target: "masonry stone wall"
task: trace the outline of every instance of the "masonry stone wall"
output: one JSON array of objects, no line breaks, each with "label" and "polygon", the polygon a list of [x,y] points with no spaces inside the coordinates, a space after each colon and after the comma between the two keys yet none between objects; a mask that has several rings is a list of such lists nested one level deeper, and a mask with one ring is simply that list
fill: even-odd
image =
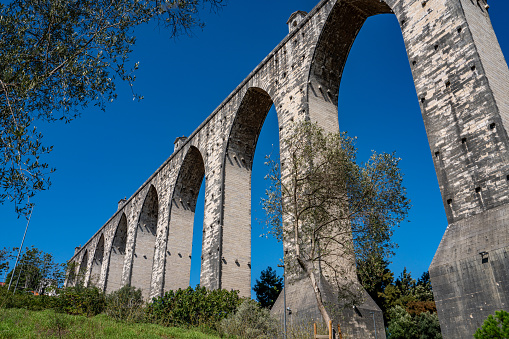
[{"label": "masonry stone wall", "polygon": [[[205,199],[200,284],[211,289],[222,288],[239,290],[241,295],[250,297],[251,275],[251,214],[250,207],[252,162],[259,133],[270,107],[274,105],[277,113],[280,137],[285,137],[290,123],[305,120],[315,121],[327,131],[338,131],[338,98],[342,74],[350,49],[365,20],[372,15],[391,13],[397,17],[402,32],[449,224],[430,269],[430,273],[444,338],[469,337],[486,316],[498,309],[507,309],[508,267],[507,207],[509,202],[509,162],[507,129],[509,125],[509,71],[491,26],[485,0],[321,0],[310,13],[296,12],[287,36],[188,138],[179,139],[174,152],[130,198],[120,204],[117,212],[71,259],[77,266],[65,283],[72,286],[79,278],[86,284],[94,284],[110,292],[127,283],[141,288],[145,297],[157,296],[168,290],[188,286],[194,214],[199,187],[205,179]],[[344,310],[341,317],[351,337],[365,338],[374,337],[374,327],[383,328],[381,311],[367,296],[356,312]],[[302,312],[311,314],[317,310],[309,294],[309,281],[302,279],[286,287],[295,292],[290,300]],[[354,258],[341,255],[336,264],[351,273],[345,279],[356,285]],[[281,148],[282,175],[284,179],[286,150]],[[284,249],[291,255],[293,248],[291,242],[285,240]],[[326,297],[333,301],[334,289],[326,287]]]}]

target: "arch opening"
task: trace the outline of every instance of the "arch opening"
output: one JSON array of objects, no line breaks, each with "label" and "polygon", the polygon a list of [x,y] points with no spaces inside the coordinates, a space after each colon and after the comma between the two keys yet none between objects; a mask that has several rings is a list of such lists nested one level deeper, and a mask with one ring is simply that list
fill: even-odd
[{"label": "arch opening", "polygon": [[314,53],[309,76],[308,97],[310,118],[327,131],[332,132],[338,130],[337,105],[340,85],[344,67],[352,46],[359,32],[367,18],[379,14],[392,12],[385,2],[369,0],[363,0],[353,4],[346,1],[337,2],[332,9],[323,28]]},{"label": "arch opening", "polygon": [[146,278],[152,276],[153,265],[158,217],[158,213],[159,203],[157,191],[153,185],[151,185],[144,201],[136,228],[136,232],[135,239],[131,273],[130,285],[141,289],[144,297],[146,298],[150,295],[151,279]]},{"label": "arch opening", "polygon": [[124,212],[121,217],[115,233],[110,252],[109,266],[106,277],[105,286],[105,292],[110,293],[121,288],[122,282],[122,276],[126,251],[127,233],[127,219]]},{"label": "arch opening", "polygon": [[74,285],[76,281],[76,272],[77,268],[76,266],[76,262],[72,261],[74,262],[70,262],[68,266],[67,279],[65,284],[65,288],[66,287],[74,286]]},{"label": "arch opening", "polygon": [[170,212],[171,218],[169,223],[168,238],[165,254],[165,260],[163,292],[180,288],[186,288],[190,283],[191,266],[193,247],[193,233],[195,222],[195,214],[198,197],[205,173],[205,167],[202,155],[196,147],[191,146],[185,157],[180,169],[176,182],[173,196],[170,203]]},{"label": "arch opening", "polygon": [[223,204],[224,208],[222,218],[223,227],[221,261],[221,288],[240,290],[240,296],[251,297],[251,279],[252,265],[251,246],[252,222],[251,207],[252,202],[251,195],[252,188],[251,182],[254,156],[261,130],[267,116],[273,104],[272,98],[262,89],[254,87],[247,91],[239,107],[230,132],[224,166],[223,195]]},{"label": "arch opening", "polygon": [[[454,1],[415,9],[408,3],[394,7],[399,21],[394,34],[403,34],[408,60],[413,77],[409,77],[408,88],[418,92],[410,95],[419,106],[419,126],[425,126],[427,137],[420,152],[415,149],[405,156],[400,149],[412,144],[406,135],[397,146],[402,168],[406,159],[415,159],[412,154],[431,154],[432,162],[427,155],[424,166],[420,168],[418,183],[409,183],[410,172],[403,168],[406,179],[405,185],[414,206],[408,218],[419,221],[417,227],[427,230],[418,244],[410,240],[415,237],[403,228],[396,231],[396,241],[401,244],[397,255],[405,257],[405,247],[409,258],[418,251],[421,271],[429,270],[438,312],[444,336],[462,337],[474,330],[457,321],[468,316],[464,305],[483,304],[484,300],[495,300],[503,295],[494,286],[472,289],[472,286],[483,286],[484,272],[475,266],[479,259],[477,253],[471,253],[470,247],[476,246],[464,239],[473,239],[487,229],[486,220],[490,220],[488,228],[495,234],[502,223],[489,218],[506,208],[507,189],[503,175],[507,167],[506,152],[497,145],[507,145],[507,132],[502,129],[495,134],[498,139],[489,145],[486,144],[487,134],[504,124],[505,99],[498,95],[507,88],[501,79],[509,73],[490,23],[489,16],[479,11],[473,2]],[[316,56],[316,65],[309,76],[311,81],[332,88],[331,94],[340,95],[339,84],[345,89],[343,69],[346,63],[338,57],[348,57],[349,49],[341,54],[328,47],[341,39],[334,37],[333,27],[340,27],[342,18],[348,24],[349,17],[340,15],[343,7],[337,2],[324,29]],[[310,102],[329,102],[328,116],[332,117],[337,104],[334,99],[310,95]],[[394,103],[401,100],[395,86],[391,88],[390,81],[384,81],[378,92],[390,87]],[[392,134],[382,123],[376,128],[384,131],[379,144],[385,143],[384,136]],[[467,280],[459,273],[466,262],[471,268]],[[497,251],[499,244],[484,242],[482,247]],[[412,187],[423,183],[428,185],[412,194]],[[404,126],[395,135],[408,134],[408,127]],[[451,298],[450,281],[455,281],[454,294]],[[426,175],[429,179],[423,180],[423,167],[430,169]],[[449,223],[449,227],[439,245],[440,236]],[[493,154],[489,163],[484,161],[484,155]],[[415,216],[422,205],[426,211],[419,216]],[[333,80],[329,76],[335,69],[337,73]],[[384,117],[395,117],[394,111]],[[386,80],[393,80],[393,71]],[[364,68],[360,74],[370,74]],[[479,64],[486,64],[486,68],[480,69]],[[337,83],[336,87],[328,82],[332,80]],[[351,43],[357,40],[352,33]],[[437,180],[439,185],[428,184]],[[340,101],[340,114],[344,106]],[[327,65],[327,59],[335,65]],[[383,65],[387,69],[391,69],[391,65]],[[320,113],[312,112],[318,118]],[[405,263],[400,263],[400,271]],[[424,139],[424,132],[419,135]]]},{"label": "arch opening", "polygon": [[[400,167],[405,176],[404,185],[413,204],[407,219],[412,222],[412,227],[401,227],[395,230],[393,238],[400,247],[395,250],[397,258],[389,267],[397,276],[406,266],[416,277],[427,270],[438,246],[447,222],[442,200],[418,99],[415,92],[414,82],[401,33],[401,29],[395,15],[376,15],[368,18],[357,36],[344,66],[338,100],[339,129],[357,137],[358,155],[359,160],[367,160],[371,154],[371,150],[388,153],[396,151],[397,156],[401,158]],[[421,240],[417,243],[411,240],[416,228],[427,229],[419,235]],[[416,252],[421,253],[418,259],[407,261],[401,258],[411,258]]]},{"label": "arch opening", "polygon": [[[400,164],[407,180],[409,175],[407,171],[414,163],[405,162],[405,155],[422,164],[422,154],[429,154],[429,148],[425,133],[416,133],[408,128],[409,118],[423,130],[423,124],[418,101],[415,96],[415,87],[410,69],[400,27],[395,15],[378,15],[392,12],[382,1],[360,1],[363,7],[361,12],[350,1],[336,2],[322,30],[312,61],[309,75],[308,96],[310,119],[315,121],[328,132],[348,131],[350,136],[358,136],[359,162],[368,160],[372,150],[390,153],[397,149],[397,156],[404,158]],[[417,185],[429,184],[431,180],[436,180],[432,163],[426,158],[427,163],[422,166],[428,170],[426,176],[430,181],[424,182],[422,173],[416,181]],[[373,302],[368,294],[364,292],[365,301],[358,306],[359,313],[364,316],[371,311],[367,305]],[[355,267],[357,263],[355,257],[347,258],[343,257],[335,263],[340,267]],[[430,248],[430,262],[437,245],[436,239],[424,244]],[[377,323],[383,323],[381,311],[377,310],[373,316]],[[416,157],[416,147],[411,142],[418,139],[421,157]],[[404,73],[399,72],[396,63],[403,64],[406,68]],[[429,203],[423,202],[427,213],[424,218],[429,220]],[[388,41],[387,36],[399,36],[398,42]],[[434,186],[433,198],[439,197],[438,185]],[[423,270],[417,274],[427,270],[428,262],[422,264]],[[354,274],[352,284],[358,284],[358,279]],[[443,227],[443,223],[437,222],[433,226]],[[417,113],[412,117],[406,112],[410,111]],[[400,152],[401,146],[406,147],[405,153]],[[429,229],[429,225],[423,225],[423,229]],[[352,330],[345,325],[346,332]],[[414,254],[416,244],[412,244]],[[407,89],[400,92],[401,87]],[[389,50],[392,58],[387,55]]]},{"label": "arch opening", "polygon": [[76,285],[83,284],[85,281],[85,277],[88,269],[87,264],[88,266],[88,250],[86,250],[84,254],[80,263],[77,276],[75,280],[76,281]]},{"label": "arch opening", "polygon": [[90,277],[89,284],[90,284],[97,287],[100,280],[101,271],[103,262],[104,252],[104,234],[101,234],[100,238],[96,246],[95,253],[92,261]]},{"label": "arch opening", "polygon": [[[350,3],[339,3],[333,8],[324,27],[313,60],[309,77],[313,84],[309,87],[310,114],[313,120],[320,121],[336,120],[338,125],[333,130],[348,131],[349,135],[358,137],[359,159],[368,159],[373,148],[379,152],[392,152],[396,150],[399,157],[403,159],[400,165],[405,176],[405,186],[413,204],[408,220],[422,220],[423,227],[435,229],[437,233],[442,233],[446,223],[443,211],[430,215],[429,210],[444,211],[439,186],[435,184],[437,176],[433,164],[426,155],[430,154],[428,141],[411,71],[413,63],[409,62],[401,31],[401,25],[405,25],[405,21],[399,22],[394,14],[388,15],[377,15],[391,12],[385,4],[366,0],[362,13],[355,10]],[[428,232],[425,237],[429,240],[419,243],[423,250],[431,260],[441,238]],[[408,251],[408,253],[415,251],[415,245],[403,240],[410,235],[410,231],[402,228],[396,231],[395,240],[401,244],[398,252]],[[317,104],[325,102],[328,108],[325,119],[317,113]],[[320,84],[325,92],[329,92],[327,96],[315,91],[316,84]],[[429,263],[418,263],[419,271],[426,271]],[[419,133],[407,126],[416,126],[425,133]],[[396,272],[401,271],[404,265],[400,264],[395,267]],[[363,114],[362,123],[358,117]],[[352,25],[350,29],[344,25]]]}]

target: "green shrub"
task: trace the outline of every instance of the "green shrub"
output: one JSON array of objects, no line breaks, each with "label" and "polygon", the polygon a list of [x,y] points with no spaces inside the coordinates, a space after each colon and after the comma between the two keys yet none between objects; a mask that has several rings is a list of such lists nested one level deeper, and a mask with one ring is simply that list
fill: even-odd
[{"label": "green shrub", "polygon": [[442,336],[439,322],[437,313],[423,312],[417,316],[417,326],[419,333],[419,339],[442,339]]},{"label": "green shrub", "polygon": [[7,287],[0,287],[0,307],[5,308],[20,308],[37,311],[47,309],[58,308],[59,302],[59,298],[45,295],[34,295],[30,292],[21,291],[19,290],[13,295],[13,290],[7,291]]},{"label": "green shrub", "polygon": [[125,286],[120,289],[106,296],[106,307],[105,311],[107,315],[116,320],[125,321],[132,321],[136,322],[142,320],[143,316],[143,306],[144,302],[141,289],[129,286]]},{"label": "green shrub", "polygon": [[474,337],[476,339],[496,339],[509,338],[509,313],[503,310],[495,311],[495,316],[490,314],[481,327],[475,332]]},{"label": "green shrub", "polygon": [[237,336],[241,338],[250,339],[272,338],[277,337],[278,329],[278,324],[277,320],[271,317],[269,310],[260,307],[260,306],[256,301],[248,299],[243,302],[235,313],[231,313],[220,322],[220,330],[223,334],[231,336]]},{"label": "green shrub", "polygon": [[418,330],[417,325],[414,321],[410,314],[403,308],[398,305],[389,310],[390,319],[388,326],[388,337],[392,339],[410,339],[418,338]]},{"label": "green shrub", "polygon": [[241,300],[238,295],[238,291],[212,290],[212,291],[198,285],[194,290],[191,286],[184,290],[180,289],[176,291],[168,291],[161,297],[153,298],[152,302],[147,306],[146,313],[147,319],[152,322],[166,326],[202,326],[215,328],[219,321],[235,311],[240,304]]},{"label": "green shrub", "polygon": [[96,287],[87,287],[77,286],[75,287],[69,287],[65,289],[60,293],[59,298],[60,302],[59,306],[60,310],[72,315],[78,315],[93,316],[103,312],[105,305],[105,297],[103,292]]}]

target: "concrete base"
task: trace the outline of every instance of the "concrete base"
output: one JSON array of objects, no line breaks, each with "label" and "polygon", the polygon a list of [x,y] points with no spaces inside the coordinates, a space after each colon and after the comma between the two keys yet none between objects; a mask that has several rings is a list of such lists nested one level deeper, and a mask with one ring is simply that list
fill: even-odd
[{"label": "concrete base", "polygon": [[[333,292],[331,286],[325,282],[321,287],[325,304],[329,311],[334,322],[333,328],[337,329],[338,321],[341,329],[344,339],[351,339],[356,338],[360,339],[375,338],[375,323],[376,325],[376,339],[386,338],[382,311],[376,304],[365,290],[361,288],[361,292],[363,301],[354,307],[350,306],[344,307]],[[287,310],[287,323],[288,327],[297,325],[309,327],[310,334],[313,330],[313,322],[319,323],[323,323],[322,317],[318,308],[316,298],[310,280],[306,277],[286,286],[286,307],[291,309],[291,315]],[[283,320],[283,297],[284,293],[282,292],[271,310],[271,314],[279,319]],[[322,277],[322,282],[326,281]]]},{"label": "concrete base", "polygon": [[476,329],[480,327],[489,314],[502,309],[509,311],[509,243],[509,206],[502,206],[459,221],[448,226],[430,267],[430,276],[441,326],[442,333],[444,338],[471,338]]}]

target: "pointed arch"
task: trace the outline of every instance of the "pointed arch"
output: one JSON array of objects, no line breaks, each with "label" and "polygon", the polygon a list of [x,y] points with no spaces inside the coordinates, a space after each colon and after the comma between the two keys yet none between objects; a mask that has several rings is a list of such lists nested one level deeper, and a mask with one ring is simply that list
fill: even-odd
[{"label": "pointed arch", "polygon": [[338,131],[338,96],[343,70],[351,48],[359,32],[367,18],[374,15],[392,12],[391,8],[383,1],[364,0],[355,3],[348,1],[337,1],[329,14],[321,32],[312,58],[308,82],[308,92],[309,114],[312,121],[316,122],[327,131],[334,132]]},{"label": "pointed arch", "polygon": [[174,290],[180,288],[184,288],[189,285],[190,277],[193,230],[195,211],[198,196],[203,179],[205,175],[205,167],[203,158],[199,150],[195,147],[191,146],[186,154],[179,171],[170,205],[170,214],[171,216],[169,224],[167,248],[165,254],[165,262],[163,291]]},{"label": "pointed arch", "polygon": [[76,284],[81,284],[85,282],[85,277],[88,270],[88,250],[85,250],[85,252],[80,263],[76,279]]},{"label": "pointed arch", "polygon": [[247,91],[243,98],[236,115],[229,134],[227,149],[227,162],[251,169],[257,142],[259,135],[266,117],[273,104],[273,100],[266,91],[258,87],[250,87]]},{"label": "pointed arch", "polygon": [[235,117],[228,139],[227,150],[224,160],[223,187],[222,235],[221,258],[221,287],[238,290],[241,296],[249,297],[251,293],[251,178],[253,161],[257,142],[266,117],[273,104],[273,100],[267,92],[257,87],[250,87],[243,98]]},{"label": "pointed arch", "polygon": [[144,297],[147,298],[150,294],[151,278],[152,274],[158,218],[159,204],[158,194],[154,186],[151,185],[145,198],[140,214],[136,228],[134,247],[134,254],[132,262],[131,277],[130,281],[131,285],[141,289]]},{"label": "pointed arch", "polygon": [[122,215],[116,229],[110,252],[109,268],[108,269],[105,282],[105,291],[108,293],[117,290],[122,287],[122,276],[126,251],[127,235],[127,219],[125,213],[122,213]]},{"label": "pointed arch", "polygon": [[89,284],[96,286],[99,283],[102,266],[104,258],[104,234],[101,234],[101,235],[97,244],[91,266],[91,268]]},{"label": "pointed arch", "polygon": [[75,261],[72,261],[68,263],[67,270],[67,275],[65,285],[65,287],[69,287],[74,286],[74,285],[76,282],[76,276],[77,266]]}]

